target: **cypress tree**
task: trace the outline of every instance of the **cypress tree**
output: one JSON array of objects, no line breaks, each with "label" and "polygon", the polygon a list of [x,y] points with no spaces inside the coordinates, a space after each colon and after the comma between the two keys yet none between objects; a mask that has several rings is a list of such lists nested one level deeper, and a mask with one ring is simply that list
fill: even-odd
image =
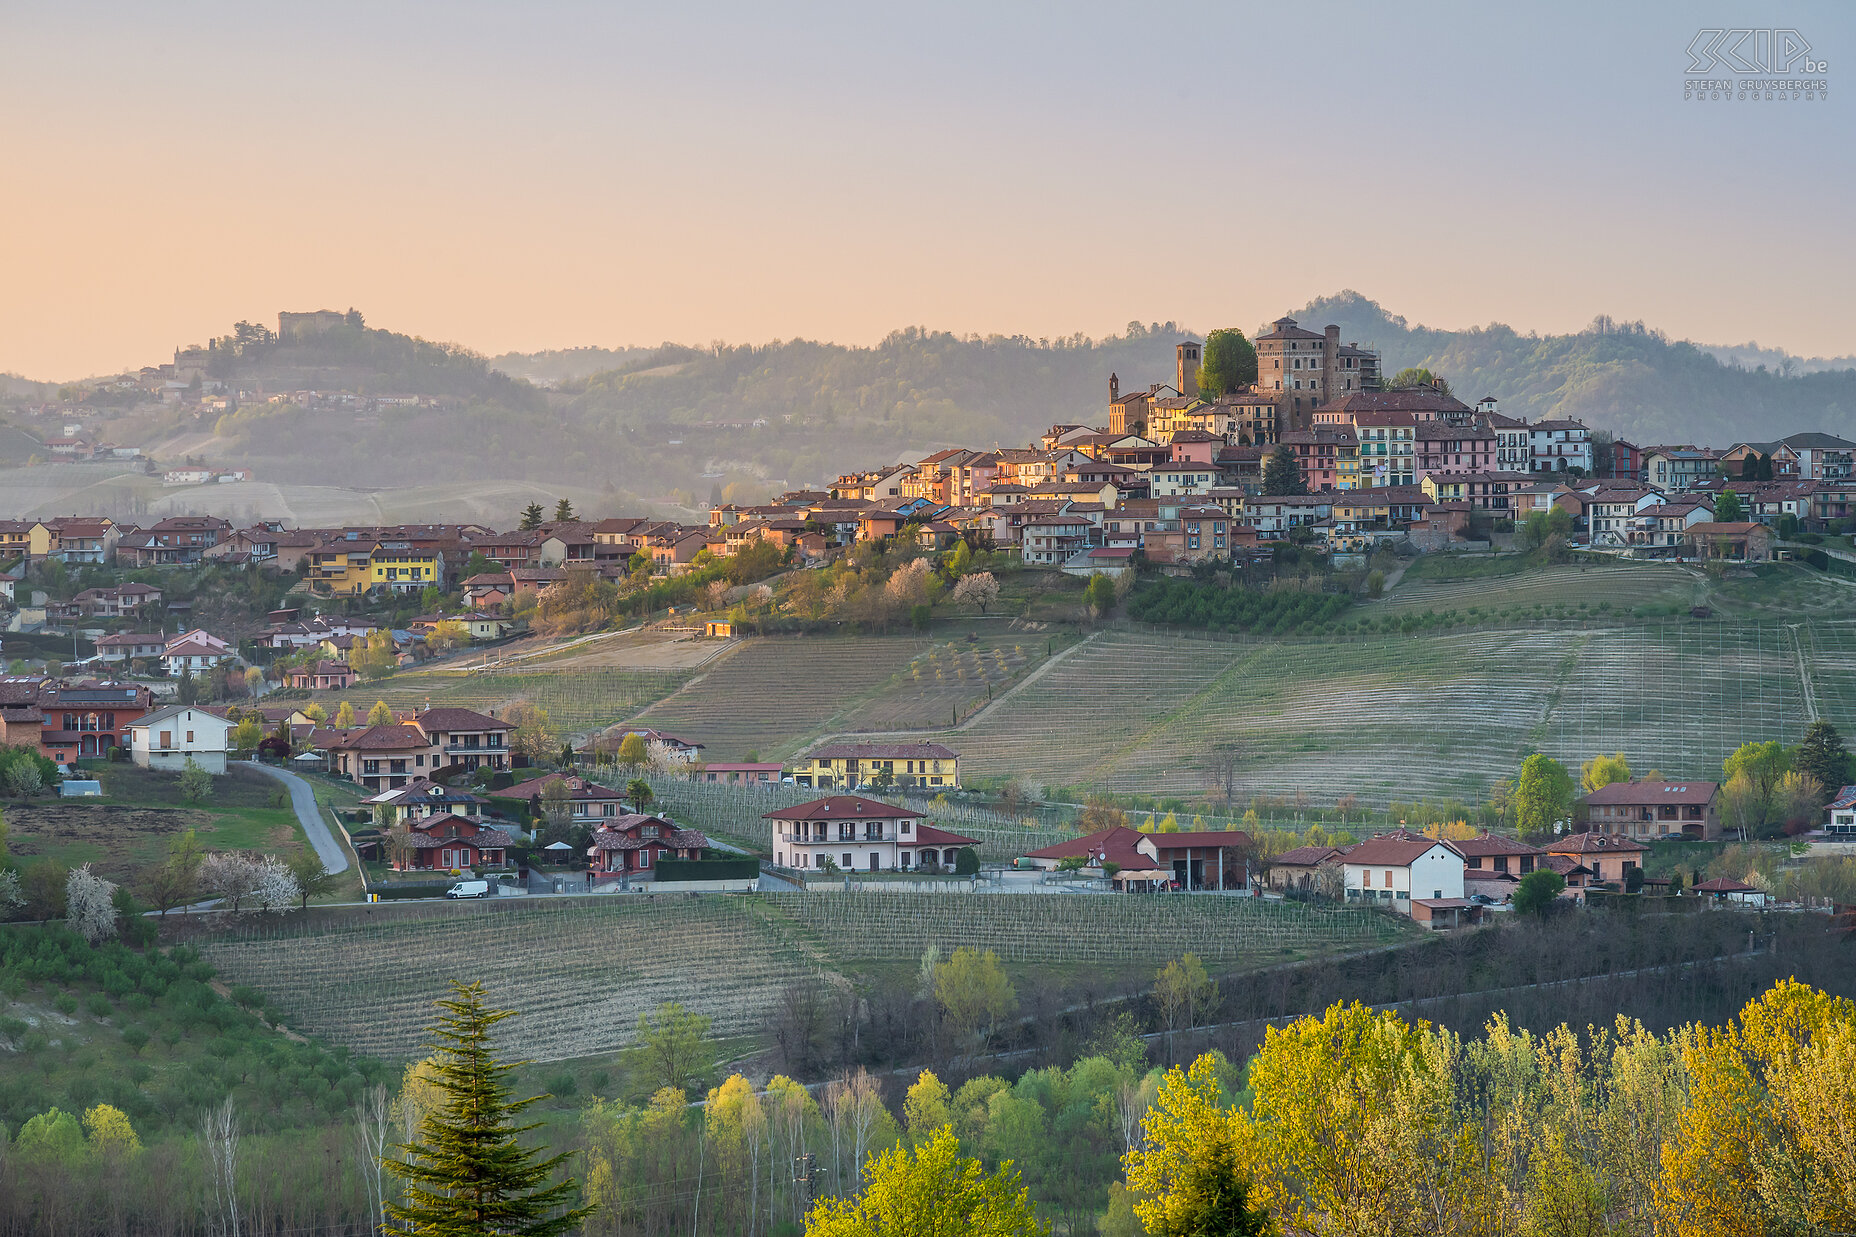
[{"label": "cypress tree", "polygon": [[516,1125],[512,1118],[545,1096],[512,1101],[506,1079],[518,1063],[498,1062],[491,1049],[491,1029],[514,1012],[488,1008],[481,983],[466,985],[452,981],[452,997],[436,1002],[444,1012],[431,1029],[436,1086],[444,1098],[421,1122],[417,1142],[399,1146],[407,1161],[383,1160],[383,1165],[408,1182],[403,1202],[387,1203],[387,1213],[409,1233],[429,1237],[478,1237],[490,1233],[550,1237],[576,1229],[595,1208],[570,1208],[578,1186],[571,1178],[545,1184],[567,1157],[566,1153],[538,1161],[538,1150],[520,1144],[519,1136],[539,1127],[539,1123]]}]

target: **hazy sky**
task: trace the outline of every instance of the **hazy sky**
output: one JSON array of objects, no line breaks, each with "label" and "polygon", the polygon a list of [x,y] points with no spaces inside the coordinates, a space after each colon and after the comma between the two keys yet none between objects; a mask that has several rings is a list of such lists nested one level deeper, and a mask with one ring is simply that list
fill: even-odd
[{"label": "hazy sky", "polygon": [[[278,309],[363,308],[371,323],[484,350],[807,337],[866,343],[901,325],[1053,336],[1117,332],[1130,318],[1249,328],[1315,296],[1352,287],[1421,323],[1570,331],[1601,311],[1711,343],[1757,340],[1808,354],[1856,353],[1852,114],[1856,5],[1730,3],[1699,17],[1693,4],[1246,4],[1013,4],[521,3],[64,3],[0,6],[7,65],[0,77],[0,369],[57,379],[139,365]],[[1797,28],[1828,67],[1829,102],[1684,102],[1685,51],[1702,25]]]}]

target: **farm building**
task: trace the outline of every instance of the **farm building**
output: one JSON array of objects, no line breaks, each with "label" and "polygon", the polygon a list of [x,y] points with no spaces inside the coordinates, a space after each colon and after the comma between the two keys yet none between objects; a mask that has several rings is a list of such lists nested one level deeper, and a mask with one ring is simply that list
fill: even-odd
[{"label": "farm building", "polygon": [[202,708],[190,706],[175,706],[142,716],[130,726],[132,761],[139,767],[181,771],[190,760],[214,775],[226,773],[231,722]]},{"label": "farm building", "polygon": [[1276,890],[1298,890],[1307,891],[1318,887],[1325,872],[1339,872],[1339,859],[1344,853],[1344,848],[1316,845],[1296,848],[1278,855],[1270,860],[1266,880],[1267,887]]},{"label": "farm building", "polygon": [[1106,872],[1111,864],[1115,866],[1111,881],[1124,890],[1172,885],[1183,890],[1240,890],[1248,887],[1250,836],[1242,832],[1172,833],[1145,833],[1121,825],[1027,853],[1024,858],[1045,871],[1058,869],[1066,859],[1082,858],[1084,868]]},{"label": "farm building", "polygon": [[792,775],[797,785],[826,789],[837,787],[855,789],[877,780],[880,774],[887,773],[896,785],[953,788],[959,787],[959,753],[940,744],[927,742],[878,743],[872,742],[845,742],[825,745],[795,760]]},{"label": "farm building", "polygon": [[806,869],[822,868],[830,864],[844,870],[870,871],[953,868],[959,849],[980,846],[979,841],[926,824],[922,813],[863,797],[846,795],[828,797],[764,814],[772,823],[777,865]]}]

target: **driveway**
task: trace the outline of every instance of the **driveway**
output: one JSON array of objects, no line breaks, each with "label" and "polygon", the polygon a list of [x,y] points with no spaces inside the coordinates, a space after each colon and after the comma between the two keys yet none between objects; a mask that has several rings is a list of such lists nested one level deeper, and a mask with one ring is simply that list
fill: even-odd
[{"label": "driveway", "polygon": [[329,828],[309,783],[299,776],[286,770],[252,761],[236,762],[245,764],[284,784],[288,788],[295,813],[309,841],[329,873],[338,874],[349,867],[347,856]]}]

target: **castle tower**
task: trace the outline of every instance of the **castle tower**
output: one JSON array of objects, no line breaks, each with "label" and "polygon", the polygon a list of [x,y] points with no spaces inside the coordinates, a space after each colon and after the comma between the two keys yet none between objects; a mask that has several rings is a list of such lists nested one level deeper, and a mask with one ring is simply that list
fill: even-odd
[{"label": "castle tower", "polygon": [[1185,342],[1177,345],[1176,387],[1182,395],[1190,397],[1198,394],[1197,374],[1200,366],[1200,344]]},{"label": "castle tower", "polygon": [[1118,375],[1112,372],[1109,381],[1109,391],[1110,397],[1109,402],[1112,404],[1118,401],[1119,397],[1119,388]]}]

